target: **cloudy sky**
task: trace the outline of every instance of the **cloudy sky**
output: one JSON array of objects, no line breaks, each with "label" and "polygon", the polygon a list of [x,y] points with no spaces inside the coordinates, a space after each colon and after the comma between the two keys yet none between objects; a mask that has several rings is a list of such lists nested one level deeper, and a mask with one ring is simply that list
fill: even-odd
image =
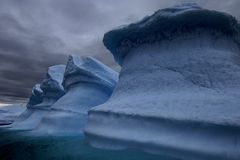
[{"label": "cloudy sky", "polygon": [[[178,4],[182,2],[193,2],[193,0],[110,0],[0,0],[0,103],[13,103],[21,100],[25,100],[29,95],[34,84],[40,82],[44,77],[48,66],[56,64],[65,63],[69,54],[90,55],[95,57],[114,69],[119,70],[119,66],[115,64],[111,55],[104,47],[102,43],[102,38],[104,33],[112,28],[123,24],[127,24],[138,20],[147,15],[151,14],[158,9],[167,7]],[[240,19],[240,13],[239,8],[240,4],[240,0],[196,0],[197,3],[206,8],[227,12]]]}]

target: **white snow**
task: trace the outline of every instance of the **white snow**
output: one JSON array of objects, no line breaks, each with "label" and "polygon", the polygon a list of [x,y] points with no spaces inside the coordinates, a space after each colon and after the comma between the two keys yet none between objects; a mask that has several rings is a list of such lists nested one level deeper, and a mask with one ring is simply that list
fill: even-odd
[{"label": "white snow", "polygon": [[[110,99],[105,103],[90,110],[87,124],[85,130],[90,142],[93,146],[113,149],[136,148],[151,152],[168,154],[185,159],[207,159],[211,158],[226,159],[238,159],[240,155],[240,112],[239,108],[240,88],[240,54],[239,43],[235,36],[239,36],[239,26],[233,17],[224,13],[202,9],[198,7],[189,5],[188,6],[163,9],[137,23],[131,24],[127,27],[111,31],[105,35],[104,42],[107,48],[111,50],[117,62],[122,65],[119,82]],[[152,36],[155,30],[157,34],[170,34],[157,38]],[[137,38],[129,43],[125,40]],[[178,31],[170,33],[175,27]],[[142,32],[145,36],[141,37]]]}]

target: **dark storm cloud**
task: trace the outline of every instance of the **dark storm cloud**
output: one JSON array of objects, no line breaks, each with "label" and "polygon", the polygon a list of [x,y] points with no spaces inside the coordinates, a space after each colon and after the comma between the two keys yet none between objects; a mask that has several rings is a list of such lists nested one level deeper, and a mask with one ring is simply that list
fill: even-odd
[{"label": "dark storm cloud", "polygon": [[[23,16],[19,16],[24,13],[20,14],[14,5],[13,1],[2,1],[0,7],[0,74],[0,101],[11,101],[17,99],[23,99],[29,96],[32,86],[36,83],[41,81],[45,74],[47,67],[51,65],[61,63],[65,63],[65,55],[58,50],[65,44],[59,38],[53,35],[49,35],[45,33],[38,30],[34,30],[33,25],[28,25],[29,22],[23,20]],[[58,54],[58,56],[54,55]]]},{"label": "dark storm cloud", "polygon": [[102,43],[102,38],[104,33],[112,28],[123,24],[127,24],[138,20],[147,15],[151,14],[158,9],[167,7],[184,2],[196,2],[206,8],[218,10],[230,13],[240,19],[240,13],[238,9],[240,2],[239,0],[187,0],[123,0],[119,1],[115,0],[0,0],[0,101],[13,101],[19,99],[24,99],[29,96],[32,87],[35,83],[40,82],[44,76],[48,66],[56,64],[65,63],[67,54],[92,55],[118,71],[120,69],[113,60],[112,55],[105,48]]}]

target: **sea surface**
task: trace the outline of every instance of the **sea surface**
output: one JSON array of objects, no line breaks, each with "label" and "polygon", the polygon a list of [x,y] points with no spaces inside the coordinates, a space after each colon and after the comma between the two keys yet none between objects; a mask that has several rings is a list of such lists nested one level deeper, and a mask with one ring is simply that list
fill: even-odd
[{"label": "sea surface", "polygon": [[154,155],[135,150],[128,150],[116,151],[97,149],[90,146],[84,136],[85,135],[79,135],[57,136],[26,136],[20,132],[19,133],[15,132],[0,132],[0,160],[177,160],[172,158],[164,156]]}]

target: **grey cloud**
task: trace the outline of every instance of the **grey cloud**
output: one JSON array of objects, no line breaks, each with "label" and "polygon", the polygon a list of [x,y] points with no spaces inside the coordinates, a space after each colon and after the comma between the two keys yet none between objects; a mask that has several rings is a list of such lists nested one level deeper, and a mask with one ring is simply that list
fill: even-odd
[{"label": "grey cloud", "polygon": [[33,85],[43,79],[48,66],[56,64],[65,63],[68,54],[91,55],[102,61],[114,69],[119,70],[120,68],[114,61],[112,56],[107,49],[103,46],[102,41],[103,34],[114,27],[133,22],[151,14],[158,9],[167,7],[184,2],[196,2],[206,8],[218,10],[230,13],[240,19],[240,13],[238,8],[240,5],[240,0],[148,0],[123,0],[119,1],[115,0],[41,0],[37,1],[29,0],[0,0],[0,91],[0,101],[7,101],[26,100],[30,93]]},{"label": "grey cloud", "polygon": [[41,81],[45,74],[47,67],[51,65],[61,63],[65,63],[66,56],[57,49],[65,45],[59,38],[52,35],[43,34],[33,30],[33,29],[22,22],[14,13],[10,12],[5,12],[4,14],[4,9],[9,8],[5,4],[0,7],[6,7],[1,10],[0,19],[1,23],[0,24],[0,101],[9,101],[26,99],[31,92],[31,87],[36,83]]}]

